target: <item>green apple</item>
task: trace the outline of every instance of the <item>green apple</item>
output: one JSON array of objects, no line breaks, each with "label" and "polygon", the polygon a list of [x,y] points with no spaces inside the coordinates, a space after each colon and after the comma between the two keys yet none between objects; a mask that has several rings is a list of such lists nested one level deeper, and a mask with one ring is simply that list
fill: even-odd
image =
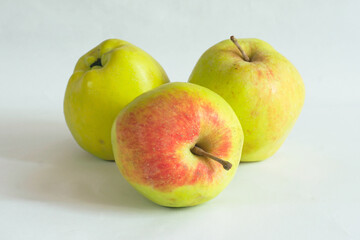
[{"label": "green apple", "polygon": [[283,56],[267,43],[257,39],[236,39],[232,36],[230,40],[225,40],[211,47],[201,57],[190,75],[189,82],[204,86],[214,91],[224,98],[232,106],[240,121],[244,132],[245,140],[241,160],[246,162],[263,160],[273,155],[280,147],[285,140],[299,115],[304,102],[305,91],[302,79],[295,67]]},{"label": "green apple", "polygon": [[222,191],[229,183],[233,177],[239,164],[243,142],[243,134],[241,126],[234,112],[227,102],[218,95],[206,88],[191,83],[170,83],[161,86],[138,97],[121,111],[114,122],[112,130],[112,141],[116,163],[123,176],[133,187],[150,200],[160,205],[171,207],[183,207],[196,205],[212,199]]},{"label": "green apple", "polygon": [[136,97],[143,93],[169,81],[165,72],[158,62],[144,51],[128,42],[116,39],[110,39],[103,42],[80,58],[77,63],[74,71],[68,83],[65,95],[64,104],[64,113],[67,124],[73,136],[79,145],[87,151],[100,158],[108,160],[114,160],[111,142],[111,130],[112,124],[119,111]]}]

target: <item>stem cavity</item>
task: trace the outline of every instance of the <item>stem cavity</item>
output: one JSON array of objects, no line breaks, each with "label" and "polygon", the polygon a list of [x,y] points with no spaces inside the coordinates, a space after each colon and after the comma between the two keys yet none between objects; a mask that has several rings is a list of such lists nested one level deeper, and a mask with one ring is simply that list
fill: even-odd
[{"label": "stem cavity", "polygon": [[101,58],[98,58],[95,62],[90,65],[90,69],[91,68],[95,66],[99,66],[102,67]]}]

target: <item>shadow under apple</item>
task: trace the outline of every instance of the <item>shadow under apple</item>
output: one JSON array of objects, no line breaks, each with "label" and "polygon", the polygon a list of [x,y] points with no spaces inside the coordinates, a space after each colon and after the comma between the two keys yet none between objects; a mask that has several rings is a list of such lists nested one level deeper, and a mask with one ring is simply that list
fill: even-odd
[{"label": "shadow under apple", "polygon": [[81,149],[72,138],[65,124],[59,121],[37,120],[29,120],[23,121],[11,119],[4,125],[0,139],[2,143],[0,157],[5,163],[8,170],[3,177],[6,181],[5,186],[1,191],[6,196],[56,204],[77,208],[85,208],[94,210],[119,209],[124,210],[132,208],[140,211],[158,209],[155,205],[140,195],[126,182],[117,169],[115,162],[102,160],[95,157]]}]

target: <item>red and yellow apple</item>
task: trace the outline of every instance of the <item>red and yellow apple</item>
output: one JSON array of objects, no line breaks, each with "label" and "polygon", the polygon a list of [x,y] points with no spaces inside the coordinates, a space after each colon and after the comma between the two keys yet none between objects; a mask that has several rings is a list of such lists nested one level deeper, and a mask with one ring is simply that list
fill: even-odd
[{"label": "red and yellow apple", "polygon": [[206,87],[222,96],[233,108],[239,119],[243,129],[245,138],[241,161],[246,162],[263,160],[273,155],[280,147],[288,135],[300,113],[304,102],[305,91],[302,79],[295,67],[283,56],[267,43],[257,39],[238,39],[232,38],[232,40],[225,40],[209,48],[201,57],[190,75],[189,82]]},{"label": "red and yellow apple", "polygon": [[[243,134],[241,126],[234,112],[227,102],[214,92],[198,85],[187,83],[168,83],[141,95],[125,107],[119,114],[114,122],[112,130],[112,142],[116,163],[122,175],[133,187],[150,200],[160,205],[171,207],[181,207],[197,205],[213,198],[221,192],[229,183],[235,174],[240,160],[243,142]],[[205,156],[209,155],[221,158],[216,161]]]}]

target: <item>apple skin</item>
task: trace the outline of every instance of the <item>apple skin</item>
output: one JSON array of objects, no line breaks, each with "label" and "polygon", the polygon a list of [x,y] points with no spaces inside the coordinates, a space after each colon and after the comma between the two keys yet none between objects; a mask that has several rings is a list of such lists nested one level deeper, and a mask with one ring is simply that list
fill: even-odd
[{"label": "apple skin", "polygon": [[288,60],[275,50],[267,43],[261,40],[255,39],[238,39],[239,44],[245,52],[250,58],[250,62],[244,61],[239,50],[231,40],[225,40],[208,49],[200,58],[192,72],[189,78],[189,82],[201,85],[214,91],[224,98],[232,107],[237,115],[243,128],[245,139],[241,162],[261,161],[271,156],[278,150],[285,140],[293,126],[301,111],[304,102],[305,92],[304,84],[300,75],[296,69]]},{"label": "apple skin", "polygon": [[[68,83],[64,100],[64,111],[66,122],[74,138],[81,147],[92,154],[100,158],[107,160],[114,160],[111,142],[111,130],[112,124],[119,111],[136,97],[143,93],[169,81],[165,72],[161,66],[149,54],[137,47],[125,41],[114,39],[110,39],[103,42],[80,58]],[[100,57],[103,66],[90,66]]]},{"label": "apple skin", "polygon": [[[213,198],[221,192],[229,183],[233,177],[240,161],[243,139],[243,134],[241,126],[232,108],[217,94],[203,87],[188,83],[170,83],[161,86],[138,97],[122,110],[114,122],[112,130],[112,140],[116,163],[124,178],[138,191],[152,201],[160,205],[170,207],[184,207],[197,205]],[[192,154],[190,150],[195,144],[206,151],[232,163],[233,167],[228,171],[224,170],[222,165],[210,159]]]}]

